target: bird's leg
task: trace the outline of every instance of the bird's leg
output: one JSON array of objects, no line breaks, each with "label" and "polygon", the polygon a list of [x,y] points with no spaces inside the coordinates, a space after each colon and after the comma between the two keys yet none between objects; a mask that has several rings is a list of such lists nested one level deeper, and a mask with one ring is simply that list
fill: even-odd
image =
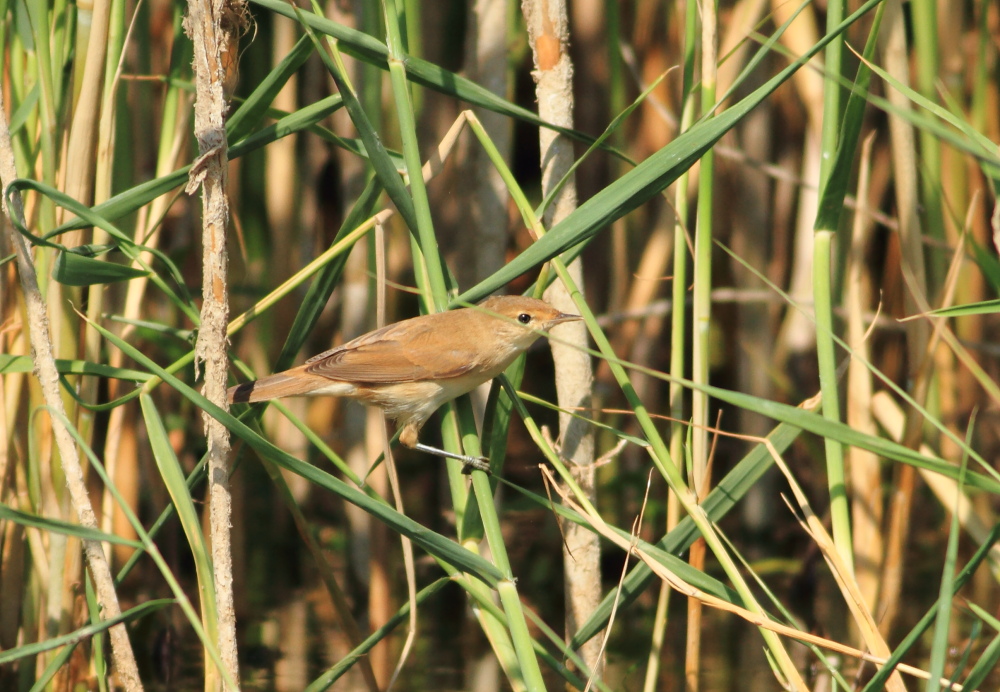
[{"label": "bird's leg", "polygon": [[462,472],[467,475],[473,470],[479,470],[491,475],[490,465],[487,457],[478,457],[454,453],[420,443],[416,443],[412,448],[416,450],[443,457],[462,461],[465,465]]},{"label": "bird's leg", "polygon": [[489,460],[485,457],[478,457],[454,453],[417,442],[419,426],[409,423],[403,427],[398,440],[408,448],[443,457],[464,462],[463,474],[469,474],[473,470],[479,470],[491,475]]}]

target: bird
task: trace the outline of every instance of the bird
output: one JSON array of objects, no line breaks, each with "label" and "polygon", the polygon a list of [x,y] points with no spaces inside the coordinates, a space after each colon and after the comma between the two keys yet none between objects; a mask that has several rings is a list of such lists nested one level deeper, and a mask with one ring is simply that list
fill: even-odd
[{"label": "bird", "polygon": [[489,472],[488,459],[456,454],[419,443],[418,438],[422,426],[439,407],[501,374],[514,360],[553,326],[582,319],[577,315],[563,313],[542,300],[521,296],[492,296],[475,306],[419,316],[387,325],[317,355],[291,369],[229,388],[227,394],[229,403],[252,403],[293,396],[341,396],[381,408],[400,428],[399,442],[409,448],[464,461],[467,470],[476,469]]}]

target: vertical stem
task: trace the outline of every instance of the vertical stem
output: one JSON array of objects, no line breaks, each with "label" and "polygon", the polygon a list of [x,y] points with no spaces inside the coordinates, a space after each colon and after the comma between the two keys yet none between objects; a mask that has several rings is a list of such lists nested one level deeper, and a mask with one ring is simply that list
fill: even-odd
[{"label": "vertical stem", "polygon": [[[587,326],[580,321],[556,327],[551,345],[555,367],[557,396],[560,409],[560,433],[563,456],[569,461],[572,474],[591,502],[596,499],[593,430],[584,420],[575,418],[565,411],[592,407],[593,368],[587,348]],[[567,4],[561,0],[525,0],[522,5],[533,53],[539,117],[568,129],[574,126],[572,85],[573,65],[568,54],[569,28]],[[600,544],[597,534],[574,523],[565,522],[563,527],[564,543],[564,571],[567,641],[588,620],[599,604],[601,595]],[[573,163],[573,147],[566,137],[544,128],[539,133],[542,168],[542,192],[545,197],[566,175]],[[550,227],[570,214],[577,206],[575,178],[570,176],[544,214],[544,226]],[[575,304],[567,285],[555,281],[545,293],[547,301],[563,312],[575,312]],[[581,647],[580,654],[594,676],[599,675],[602,664],[601,637],[594,637]],[[579,292],[583,291],[582,261],[578,258],[567,269]]]},{"label": "vertical stem", "polygon": [[[174,144],[187,128],[186,119],[180,115],[188,110],[180,104],[181,88],[169,85],[164,96],[162,106],[162,120],[158,136],[159,145],[156,159],[155,176],[160,177],[179,167],[182,154]],[[103,456],[108,473],[113,479],[125,466],[118,452],[129,433],[124,430],[132,416],[129,407],[119,406],[112,410],[109,417]],[[147,247],[158,247],[161,226],[156,225],[169,203],[166,197],[160,197],[152,202],[143,222],[137,224],[134,237]],[[174,8],[173,25],[174,44],[172,52],[170,77],[180,80],[182,65],[185,70],[190,63],[190,45],[181,28],[182,7]],[[126,318],[138,319],[145,307],[149,277],[140,277],[128,282],[123,313]],[[106,531],[111,532],[114,525],[132,531],[120,509],[115,507],[110,492],[105,492],[102,508],[102,522]],[[113,172],[109,170],[106,177],[98,175],[95,188],[95,200],[109,198]],[[111,367],[120,367],[126,358],[120,350],[113,350],[109,357]],[[113,400],[118,394],[121,383],[112,379],[109,383],[108,398]],[[121,333],[123,338],[130,339],[136,327],[126,324]],[[142,261],[148,265],[154,261],[153,254],[145,250],[140,256]],[[112,51],[112,55],[120,55],[124,37],[115,43],[117,49]],[[113,121],[107,139],[107,145],[113,149]],[[112,93],[107,101],[114,102]],[[125,490],[119,485],[119,491]]]},{"label": "vertical stem", "polygon": [[[843,46],[843,39],[841,35],[833,39],[824,50],[824,60],[827,76],[824,82],[824,114],[821,132],[823,155],[820,160],[820,190],[824,189],[834,161],[839,138],[842,93],[842,88],[838,79],[841,73]],[[831,31],[842,23],[844,15],[844,0],[829,0],[827,7],[826,24],[827,32]]]},{"label": "vertical stem", "polygon": [[[507,244],[507,225],[501,221],[507,217],[508,194],[502,176],[490,162],[489,155],[482,147],[470,145],[465,148],[461,186],[473,200],[468,209],[469,232],[462,234],[457,240],[462,261],[456,268],[456,274],[461,286],[474,285],[502,267]],[[507,98],[509,89],[507,52],[509,43],[507,19],[508,4],[502,0],[474,0],[469,9],[469,26],[467,32],[467,54],[465,70],[469,77],[498,96]],[[504,115],[476,106],[475,114],[503,159],[509,162],[513,135],[512,121]]]},{"label": "vertical stem", "polygon": [[[674,190],[674,207],[677,211],[677,218],[674,224],[674,260],[670,299],[673,308],[670,314],[670,373],[683,376],[687,349],[687,271],[688,255],[687,232],[689,171],[683,171]],[[694,82],[694,47],[697,41],[697,7],[694,2],[688,2],[685,7],[684,74],[684,108],[681,114],[680,132],[686,131],[694,120],[695,101],[691,93]],[[656,614],[643,691],[652,692],[659,687],[660,657],[665,639],[671,589],[669,584],[662,583],[656,605]],[[675,459],[684,459],[684,435],[688,428],[684,423],[684,386],[671,379],[669,392],[670,402],[670,456]],[[667,533],[675,527],[680,516],[680,504],[675,493],[667,487]]]},{"label": "vertical stem", "polygon": [[447,289],[443,267],[432,222],[426,188],[422,173],[422,163],[416,133],[416,127],[411,94],[403,62],[405,58],[395,0],[383,0],[389,53],[388,65],[390,78],[403,145],[403,154],[417,221],[417,229],[412,229],[419,244],[431,299],[427,307],[429,311],[434,312],[444,309],[447,303]]},{"label": "vertical stem", "polygon": [[[713,150],[709,150],[701,159],[700,166],[696,229],[694,241],[693,336],[692,361],[692,381],[707,384],[710,357],[711,285],[712,219],[714,158]],[[716,90],[716,28],[714,0],[700,0],[702,25],[702,71],[701,106],[704,113],[714,105]],[[693,423],[692,440],[694,467],[691,483],[696,492],[703,486],[707,467],[708,435],[708,396],[696,390],[692,394],[692,409]]]},{"label": "vertical stem", "polygon": [[[874,387],[872,374],[861,362],[870,360],[863,312],[871,302],[871,285],[864,273],[863,261],[873,227],[868,210],[868,204],[871,153],[874,137],[868,137],[863,145],[856,196],[858,207],[854,220],[846,274],[844,304],[847,315],[847,340],[855,357],[850,360],[847,376],[847,423],[854,429],[872,435],[878,432],[872,415],[871,404]],[[852,536],[855,554],[858,558],[856,569],[856,580],[869,610],[875,612],[879,587],[879,576],[885,553],[882,530],[884,507],[881,463],[877,455],[866,450],[852,448],[848,450],[848,465],[852,486]]]},{"label": "vertical stem", "polygon": [[[694,240],[692,338],[692,381],[702,384],[709,384],[709,365],[712,357],[713,343],[711,336],[711,312],[714,180],[714,151],[709,149],[701,159],[700,164],[696,227]],[[711,117],[716,97],[717,64],[717,4],[715,0],[699,0],[701,21],[701,84],[700,95],[701,109],[706,117]],[[699,500],[708,491],[709,447],[708,443],[709,411],[709,396],[696,388],[692,393],[692,457],[690,486]],[[687,645],[685,655],[685,672],[686,688],[691,692],[698,690],[698,672],[700,668],[700,641],[701,603],[694,599],[688,599]],[[704,560],[704,544],[692,550],[689,559],[696,570],[703,567],[697,560]]]},{"label": "vertical stem", "polygon": [[[686,170],[678,179],[674,192],[674,201],[677,217],[674,227],[672,293],[670,373],[683,376],[685,371],[687,348],[686,336],[687,316],[686,312],[688,247],[687,240],[688,196],[690,172]],[[698,9],[695,0],[689,0],[684,5],[685,38],[682,93],[684,97],[680,128],[680,132],[686,131],[694,120],[695,102],[693,95]],[[654,624],[655,628],[644,685],[644,692],[651,692],[658,688],[659,660],[664,640],[671,587],[664,583],[661,587]],[[673,379],[669,386],[670,413],[671,419],[669,453],[673,459],[683,459],[683,446],[687,427],[684,423],[684,387]],[[667,532],[673,528],[680,516],[680,504],[674,491],[668,488]]]},{"label": "vertical stem", "polygon": [[[822,396],[822,415],[829,420],[839,423],[841,417],[834,338],[833,309],[833,288],[831,264],[837,228],[817,227],[814,237],[813,256],[813,283],[817,356],[820,385]],[[839,81],[841,70],[843,40],[839,35],[826,46],[825,55],[827,78],[824,82],[819,189],[825,189],[835,162],[841,122],[841,88]],[[833,538],[846,567],[853,572],[854,563],[850,521],[850,507],[847,494],[843,444],[827,435],[824,439]],[[843,0],[830,0],[827,14],[827,29],[831,30],[842,22],[844,14]]]},{"label": "vertical stem", "polygon": [[86,50],[86,63],[79,98],[74,105],[66,156],[66,193],[87,206],[91,204],[94,186],[95,162],[98,123],[101,117],[101,108],[105,78],[104,66],[108,45],[108,33],[112,0],[98,0],[94,4],[92,25]]},{"label": "vertical stem", "polygon": [[[205,364],[205,396],[214,403],[226,410],[228,296],[226,235],[229,213],[227,193],[228,147],[225,131],[225,115],[227,107],[227,77],[235,74],[238,38],[246,9],[236,0],[190,0],[185,27],[193,42],[196,83],[195,130],[200,155],[192,170],[186,191],[192,195],[201,185],[203,198],[203,305],[195,354],[196,372],[198,361]],[[208,448],[210,523],[215,592],[218,611],[219,651],[229,679],[239,682],[233,587],[231,537],[232,511],[228,458],[230,447],[228,430],[206,412],[203,416]],[[207,671],[205,681],[206,690],[218,689],[223,685],[217,674]]]},{"label": "vertical stem", "polygon": [[[911,0],[912,26],[916,64],[914,74],[917,90],[931,101],[938,99],[938,84],[942,79],[937,16],[939,3],[934,0]],[[920,153],[922,160],[920,182],[922,190],[921,202],[928,235],[940,241],[945,242],[944,217],[942,199],[943,160],[941,144],[937,136],[927,128],[921,128],[919,132]],[[946,271],[943,253],[931,253],[928,279],[936,286]]]},{"label": "vertical stem", "polygon": [[[53,23],[49,10],[48,3],[43,0],[35,0],[26,3],[34,41],[37,76],[40,86],[40,119],[39,148],[42,160],[42,178],[46,183],[55,186],[58,155],[56,138],[58,109],[57,102],[59,91],[55,82],[55,69],[52,64],[52,55],[49,31]],[[54,206],[50,200],[43,199],[41,203],[40,225],[43,230],[49,230],[55,226],[55,215]],[[45,262],[38,267],[42,276],[48,276],[48,264],[54,251],[46,248],[41,254]],[[41,284],[40,288],[45,296],[46,286]]]},{"label": "vertical stem", "polygon": [[[835,232],[831,230],[819,230],[815,233],[813,262],[815,311],[817,328],[817,355],[819,367],[820,388],[823,396],[822,413],[827,420],[840,421],[839,395],[833,325],[831,256]],[[842,443],[827,435],[824,439],[833,538],[846,567],[853,571],[853,555],[850,522],[850,507],[846,490],[846,478]]]},{"label": "vertical stem", "polygon": [[[916,142],[913,128],[903,117],[890,113],[889,120],[899,234],[904,274],[909,280],[903,290],[907,314],[916,314],[921,310],[920,303],[913,298],[914,291],[926,296],[926,279],[923,250],[922,229],[918,215]],[[902,586],[903,554],[909,533],[909,519],[915,486],[915,469],[905,464],[899,470],[891,505],[885,562],[887,570],[883,576],[880,610],[884,614],[879,624],[883,631],[889,631],[898,612],[898,600]],[[887,0],[882,29],[879,36],[886,70],[903,84],[909,84],[909,62],[905,24],[900,0]],[[926,398],[926,380],[922,372],[929,335],[929,323],[919,319],[906,321],[907,349],[910,382],[924,387],[913,386],[914,399],[922,406]],[[915,415],[908,418],[903,443],[915,447],[921,438],[923,418]],[[911,105],[907,97],[893,88],[887,95],[895,113],[910,110]]]}]

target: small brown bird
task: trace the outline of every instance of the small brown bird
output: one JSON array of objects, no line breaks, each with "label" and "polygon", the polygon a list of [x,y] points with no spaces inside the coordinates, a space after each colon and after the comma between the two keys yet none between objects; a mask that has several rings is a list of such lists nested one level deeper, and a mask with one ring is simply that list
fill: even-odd
[{"label": "small brown bird", "polygon": [[292,369],[230,388],[227,395],[230,402],[256,402],[290,396],[342,396],[380,407],[403,428],[399,439],[407,447],[464,461],[470,467],[489,471],[487,459],[454,454],[418,443],[419,430],[437,408],[499,375],[544,332],[561,323],[582,319],[576,315],[564,314],[541,300],[518,296],[490,297],[475,307],[420,316],[383,327],[316,356]]}]

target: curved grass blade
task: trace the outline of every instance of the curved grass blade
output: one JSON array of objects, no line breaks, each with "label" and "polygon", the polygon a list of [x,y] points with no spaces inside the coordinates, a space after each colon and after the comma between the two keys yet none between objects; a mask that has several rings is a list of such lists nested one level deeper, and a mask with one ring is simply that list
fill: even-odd
[{"label": "curved grass blade", "polygon": [[171,445],[164,425],[151,397],[146,393],[139,397],[151,449],[158,469],[175,508],[194,560],[203,627],[211,641],[218,641],[218,616],[214,577],[210,550],[205,540],[200,521],[187,485],[187,480]]},{"label": "curved grass blade", "polygon": [[[118,241],[118,248],[147,272],[152,282],[195,324],[199,324],[199,316],[190,299],[183,298],[170,288],[160,275],[149,268],[140,257],[140,252],[148,252],[161,261],[167,268],[174,283],[184,291],[185,283],[180,271],[169,257],[159,249],[145,246],[136,243],[106,219],[70,196],[42,182],[23,178],[12,181],[4,192],[7,198],[15,191],[31,190],[43,195],[62,208],[74,213],[88,224],[99,228]],[[20,233],[32,244],[57,249],[66,252],[72,250],[48,240],[63,232],[57,229],[41,237],[34,235],[16,219],[12,217],[12,222]]]},{"label": "curved grass blade", "polygon": [[59,379],[64,388],[65,392],[80,406],[89,411],[97,412],[108,411],[117,407],[135,398],[140,394],[142,390],[137,388],[111,401],[100,404],[92,404],[77,393],[77,388],[68,378],[60,373]]},{"label": "curved grass blade", "polygon": [[43,531],[53,532],[75,537],[81,540],[87,540],[110,543],[127,546],[136,549],[143,549],[142,543],[137,541],[83,526],[74,523],[27,513],[13,508],[0,502],[0,518]]},{"label": "curved grass blade", "polygon": [[[56,366],[59,373],[64,374],[91,375],[124,380],[134,382],[145,382],[152,377],[147,373],[131,369],[114,367],[108,365],[79,360],[56,359]],[[0,354],[0,374],[24,373],[32,372],[33,368],[31,356],[19,355]]]},{"label": "curved grass blade", "polygon": [[52,271],[52,277],[60,283],[70,286],[86,286],[126,281],[136,278],[148,276],[149,272],[141,269],[100,260],[72,252],[64,251],[59,253]]},{"label": "curved grass blade", "polygon": [[133,529],[139,537],[147,554],[152,558],[157,568],[173,593],[176,601],[186,616],[189,624],[201,642],[206,654],[210,656],[220,671],[223,679],[230,687],[236,687],[230,676],[223,665],[214,640],[209,638],[191,602],[155,544],[136,515],[108,476],[105,468],[79,431],[63,414],[46,406],[45,408],[51,417],[58,419],[80,447],[89,461],[92,468],[100,478]]},{"label": "curved grass blade", "polygon": [[1000,299],[994,299],[965,305],[959,305],[935,310],[928,314],[940,317],[948,317],[965,316],[981,314],[995,314],[1000,312]]}]

